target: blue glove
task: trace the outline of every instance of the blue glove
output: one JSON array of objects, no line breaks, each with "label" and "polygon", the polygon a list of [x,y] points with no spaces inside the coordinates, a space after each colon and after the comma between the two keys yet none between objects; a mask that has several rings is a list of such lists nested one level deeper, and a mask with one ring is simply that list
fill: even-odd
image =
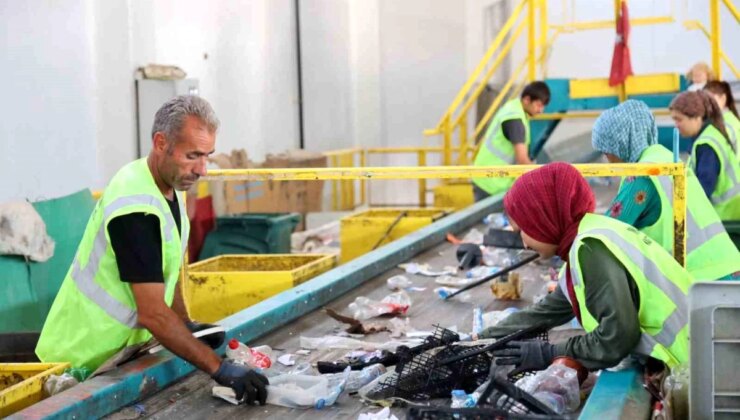
[{"label": "blue glove", "polygon": [[246,394],[246,403],[252,406],[256,400],[262,405],[266,404],[267,392],[266,386],[269,385],[268,379],[263,375],[243,365],[237,364],[228,360],[224,360],[217,371],[213,374],[212,378],[219,384],[234,389],[237,401],[242,401]]},{"label": "blue glove", "polygon": [[544,370],[549,366],[556,355],[555,346],[545,341],[536,340],[530,341],[513,341],[509,343],[503,349],[494,350],[493,354],[496,358],[496,365],[514,365],[517,367],[509,375],[513,376],[523,372]]},{"label": "blue glove", "polygon": [[[222,346],[225,340],[225,332],[222,328],[221,331],[216,333],[206,335],[198,338],[202,342],[210,347],[215,350]],[[195,333],[199,331],[220,326],[215,324],[201,323],[194,321],[190,321],[185,323],[186,326],[191,333]]]}]

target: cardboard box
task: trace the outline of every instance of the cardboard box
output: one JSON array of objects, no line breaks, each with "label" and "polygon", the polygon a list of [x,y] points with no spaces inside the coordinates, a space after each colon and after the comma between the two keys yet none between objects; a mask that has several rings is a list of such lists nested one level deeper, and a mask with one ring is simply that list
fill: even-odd
[{"label": "cardboard box", "polygon": [[[212,181],[209,188],[213,197],[213,204],[216,215],[256,212],[295,212],[303,214],[322,210],[323,181],[235,181]],[[268,155],[265,162],[257,164],[248,160],[245,150],[235,150],[229,155],[222,154],[212,157],[211,161],[221,168],[257,168],[326,167],[327,159],[323,154],[302,151],[292,151],[274,155]]]}]

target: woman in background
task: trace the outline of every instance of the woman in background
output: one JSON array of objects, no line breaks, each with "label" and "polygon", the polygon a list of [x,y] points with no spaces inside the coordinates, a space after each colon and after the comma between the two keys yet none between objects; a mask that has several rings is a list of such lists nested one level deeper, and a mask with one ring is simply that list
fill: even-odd
[{"label": "woman in background", "polygon": [[722,113],[716,101],[705,91],[695,92],[683,92],[674,98],[669,108],[675,124],[682,136],[692,138],[693,142],[689,165],[694,171],[705,193],[712,203],[722,221],[740,221],[740,167],[735,151],[728,137],[723,120]]}]

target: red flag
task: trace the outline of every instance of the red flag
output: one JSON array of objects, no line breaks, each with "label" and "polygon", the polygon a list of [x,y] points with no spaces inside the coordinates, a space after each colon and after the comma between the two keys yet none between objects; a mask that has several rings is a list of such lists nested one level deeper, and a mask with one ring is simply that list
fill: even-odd
[{"label": "red flag", "polygon": [[616,30],[617,34],[613,56],[609,81],[609,86],[615,86],[624,83],[627,77],[633,74],[628,43],[630,29],[628,9],[626,1],[622,1],[620,17],[616,21]]}]

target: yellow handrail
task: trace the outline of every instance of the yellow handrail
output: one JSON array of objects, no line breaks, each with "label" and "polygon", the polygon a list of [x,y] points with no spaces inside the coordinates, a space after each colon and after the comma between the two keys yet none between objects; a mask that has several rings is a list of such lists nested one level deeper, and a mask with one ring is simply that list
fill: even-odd
[{"label": "yellow handrail", "polygon": [[440,120],[437,125],[436,130],[439,131],[443,125],[445,118],[451,118],[457,108],[463,100],[477,80],[488,62],[494,54],[500,45],[504,40],[522,11],[524,6],[529,0],[521,0],[514,10],[511,15],[502,28],[471,75],[458,93],[454,100]]},{"label": "yellow handrail", "polygon": [[[305,180],[351,180],[428,179],[447,179],[493,177],[518,177],[539,167],[539,165],[510,165],[492,167],[470,166],[401,167],[332,168],[274,168],[252,169],[221,169],[211,170],[205,178],[209,180],[253,180],[274,181]],[[673,176],[674,256],[679,263],[685,266],[686,248],[685,222],[686,212],[686,182],[685,167],[683,163],[660,164],[644,163],[624,163],[620,164],[577,164],[573,166],[585,177],[596,176]]]},{"label": "yellow handrail", "polygon": [[[700,30],[706,37],[711,43],[712,36],[705,26],[701,22],[697,20],[688,20],[683,22],[684,26],[689,30]],[[724,52],[719,45],[719,55],[721,59],[730,69],[733,73],[736,78],[740,78],[740,73],[728,56]]]},{"label": "yellow handrail", "polygon": [[723,2],[734,17],[737,22],[740,22],[740,13],[735,7],[731,0],[723,0]]}]

